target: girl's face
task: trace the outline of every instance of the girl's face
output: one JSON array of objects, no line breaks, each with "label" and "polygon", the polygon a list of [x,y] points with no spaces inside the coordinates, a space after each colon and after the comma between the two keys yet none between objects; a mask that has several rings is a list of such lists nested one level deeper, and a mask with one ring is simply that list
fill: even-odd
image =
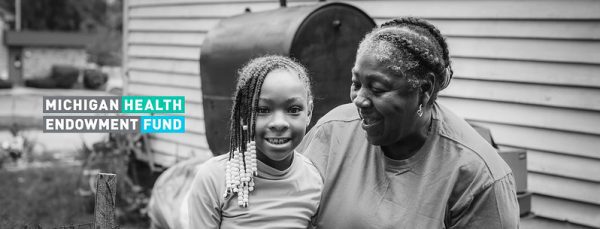
[{"label": "girl's face", "polygon": [[288,167],[291,163],[293,150],[301,141],[304,135],[310,119],[312,107],[308,100],[308,94],[302,81],[295,75],[286,70],[275,70],[267,74],[263,83],[256,112],[256,121],[255,138],[257,150],[257,157],[264,163],[274,168],[282,170]]}]

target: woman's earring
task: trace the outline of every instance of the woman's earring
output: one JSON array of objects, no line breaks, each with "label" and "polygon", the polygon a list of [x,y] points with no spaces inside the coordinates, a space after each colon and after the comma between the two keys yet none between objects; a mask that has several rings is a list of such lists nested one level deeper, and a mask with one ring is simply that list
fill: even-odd
[{"label": "woman's earring", "polygon": [[421,103],[419,106],[418,112],[417,110],[417,115],[420,117],[422,117],[423,114],[422,105]]}]

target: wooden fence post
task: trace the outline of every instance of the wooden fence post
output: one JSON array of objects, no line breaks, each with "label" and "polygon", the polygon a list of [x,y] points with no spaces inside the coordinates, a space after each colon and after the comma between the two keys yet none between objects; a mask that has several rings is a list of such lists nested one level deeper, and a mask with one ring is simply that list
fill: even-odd
[{"label": "wooden fence post", "polygon": [[97,176],[96,193],[94,215],[94,229],[113,229],[117,228],[116,223],[115,209],[116,191],[116,179],[117,179],[115,174],[99,173]]}]

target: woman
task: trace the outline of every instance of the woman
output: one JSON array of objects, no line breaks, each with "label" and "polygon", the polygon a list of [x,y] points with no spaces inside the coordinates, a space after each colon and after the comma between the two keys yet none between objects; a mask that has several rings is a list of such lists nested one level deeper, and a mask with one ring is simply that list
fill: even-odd
[{"label": "woman", "polygon": [[359,47],[355,64],[352,70],[351,98],[353,103],[337,107],[324,116],[307,135],[298,149],[314,162],[324,178],[324,185],[320,211],[317,217],[317,227],[325,228],[517,228],[519,219],[514,180],[510,169],[493,148],[463,120],[436,102],[437,93],[449,85],[452,74],[447,45],[441,34],[434,26],[423,20],[412,18],[401,18],[386,23],[365,36]]}]

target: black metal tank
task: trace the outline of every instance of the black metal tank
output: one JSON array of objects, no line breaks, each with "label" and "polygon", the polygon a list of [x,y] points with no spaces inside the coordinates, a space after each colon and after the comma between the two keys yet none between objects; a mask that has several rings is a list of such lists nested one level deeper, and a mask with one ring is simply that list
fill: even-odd
[{"label": "black metal tank", "polygon": [[359,42],[376,24],[365,12],[349,4],[336,2],[284,8],[256,13],[246,13],[221,20],[207,35],[201,48],[200,67],[206,135],[209,146],[214,155],[219,155],[227,152],[229,137],[229,121],[231,105],[237,77],[237,70],[250,59],[268,54],[276,54],[293,57],[307,67],[313,83],[314,109],[310,128],[322,116],[337,105],[350,102],[349,95],[351,72]]}]

